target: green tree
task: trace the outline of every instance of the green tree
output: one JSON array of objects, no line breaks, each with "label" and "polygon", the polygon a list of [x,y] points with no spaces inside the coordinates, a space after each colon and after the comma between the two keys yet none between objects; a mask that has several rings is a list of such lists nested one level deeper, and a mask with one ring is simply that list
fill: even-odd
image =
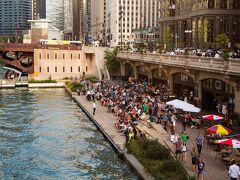
[{"label": "green tree", "polygon": [[224,33],[220,34],[218,34],[215,40],[216,44],[216,47],[219,48],[227,48],[228,46],[229,40],[226,34]]},{"label": "green tree", "polygon": [[105,53],[105,57],[104,55],[105,60],[105,64],[110,74],[112,75],[119,70],[120,66],[120,64],[117,59],[117,56],[118,50],[119,49],[115,48],[111,51],[112,50],[106,50]]},{"label": "green tree", "polygon": [[203,48],[204,50],[205,46],[205,45],[207,41],[207,33],[208,25],[209,23],[207,19],[204,19],[203,23],[202,21],[199,28],[199,42],[200,48]]},{"label": "green tree", "polygon": [[173,36],[173,34],[168,26],[164,31],[163,35],[163,39],[162,40],[163,44],[166,44],[166,47],[171,47],[172,40]]}]

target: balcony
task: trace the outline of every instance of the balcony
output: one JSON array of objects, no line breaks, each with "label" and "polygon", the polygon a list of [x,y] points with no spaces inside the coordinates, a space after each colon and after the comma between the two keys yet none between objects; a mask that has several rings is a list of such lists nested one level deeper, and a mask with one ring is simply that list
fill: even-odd
[{"label": "balcony", "polygon": [[119,52],[117,56],[120,61],[123,60],[133,61],[138,62],[144,62],[150,64],[154,64],[159,65],[176,67],[183,68],[195,69],[196,70],[212,72],[229,74],[230,75],[240,75],[240,59],[232,59],[228,61],[224,61],[223,59],[219,58],[191,56],[178,55],[178,56],[174,55],[170,56],[171,55],[150,54],[143,54],[132,52]]}]

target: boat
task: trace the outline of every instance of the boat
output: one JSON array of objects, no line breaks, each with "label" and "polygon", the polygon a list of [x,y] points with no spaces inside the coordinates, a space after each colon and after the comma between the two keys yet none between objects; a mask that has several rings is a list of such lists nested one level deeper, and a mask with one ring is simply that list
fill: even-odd
[{"label": "boat", "polygon": [[6,57],[13,60],[16,59],[16,55],[15,52],[7,52],[6,55]]}]

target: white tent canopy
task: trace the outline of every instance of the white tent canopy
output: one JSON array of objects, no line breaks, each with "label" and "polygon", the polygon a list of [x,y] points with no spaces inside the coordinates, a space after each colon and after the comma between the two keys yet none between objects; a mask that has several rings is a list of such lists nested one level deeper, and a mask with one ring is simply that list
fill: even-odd
[{"label": "white tent canopy", "polygon": [[184,111],[189,112],[193,112],[197,113],[201,111],[201,109],[197,107],[196,107],[193,105],[184,101],[177,99],[174,100],[166,102],[167,105],[171,105],[176,108],[178,109],[182,109]]}]

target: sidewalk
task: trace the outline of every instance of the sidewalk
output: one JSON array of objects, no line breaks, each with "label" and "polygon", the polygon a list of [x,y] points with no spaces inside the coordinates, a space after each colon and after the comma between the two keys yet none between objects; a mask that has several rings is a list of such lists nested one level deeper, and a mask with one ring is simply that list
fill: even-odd
[{"label": "sidewalk", "polygon": [[[206,142],[203,147],[202,154],[203,161],[205,162],[206,168],[206,172],[204,176],[204,180],[224,180],[228,179],[227,172],[227,166],[220,167],[220,159],[215,159],[216,152],[211,149],[211,147],[207,147]],[[118,145],[123,151],[124,148],[125,136],[123,136],[116,130],[114,125],[116,117],[111,113],[107,113],[107,108],[100,105],[100,103],[96,102],[96,113],[94,117],[102,127]],[[174,153],[174,145],[170,141],[170,131],[166,132],[160,124],[153,123],[153,128],[149,128],[143,124],[139,123],[138,127],[149,136],[155,139],[157,138],[159,142],[165,145],[167,144],[172,150]],[[190,129],[188,126],[186,131],[190,137],[187,143],[187,147],[188,149],[187,154],[187,158],[186,163],[183,163],[190,176],[195,175],[192,171],[191,159],[190,154],[191,150],[195,145],[195,138],[199,130],[203,136],[205,129]],[[92,115],[92,102],[86,100],[86,96],[74,96],[85,108]],[[181,122],[176,121],[176,132],[181,135]]]}]

